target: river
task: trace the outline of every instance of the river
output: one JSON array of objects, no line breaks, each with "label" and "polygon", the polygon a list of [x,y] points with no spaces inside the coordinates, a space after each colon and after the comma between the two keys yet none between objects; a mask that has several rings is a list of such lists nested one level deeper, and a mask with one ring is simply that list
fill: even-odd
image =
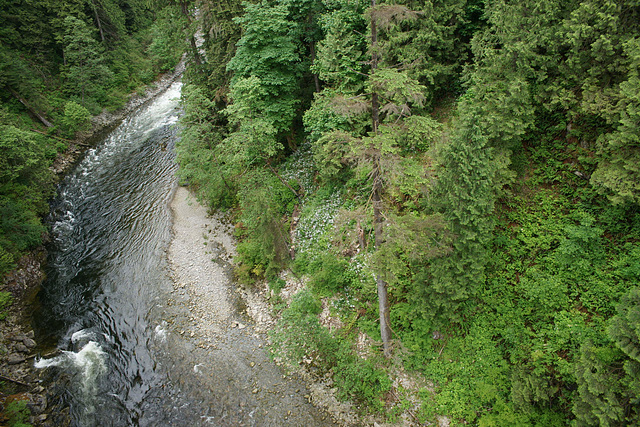
[{"label": "river", "polygon": [[[283,374],[267,357],[264,339],[253,333],[251,324],[243,331],[230,329],[207,339],[220,342],[219,351],[197,347],[184,331],[188,316],[188,294],[178,298],[168,267],[167,251],[172,239],[172,217],[170,205],[176,190],[174,143],[178,137],[179,98],[181,86],[179,81],[151,102],[135,112],[101,142],[91,149],[59,186],[57,199],[53,202],[50,223],[52,231],[46,279],[39,295],[34,324],[38,340],[62,350],[59,356],[36,361],[36,366],[49,371],[58,391],[56,398],[60,407],[69,407],[73,426],[87,426],[308,425],[334,425],[308,402],[306,389],[299,381]],[[239,311],[233,315],[246,322]]]}]

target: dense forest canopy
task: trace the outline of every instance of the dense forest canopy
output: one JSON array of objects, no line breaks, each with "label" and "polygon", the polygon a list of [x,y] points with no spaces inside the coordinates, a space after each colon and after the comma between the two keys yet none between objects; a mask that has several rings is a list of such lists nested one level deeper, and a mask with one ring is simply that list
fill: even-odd
[{"label": "dense forest canopy", "polygon": [[[239,239],[237,278],[248,283],[266,279],[283,316],[273,336],[277,355],[294,363],[311,358],[319,371],[331,376],[345,397],[356,399],[393,420],[404,398],[388,378],[397,362],[434,383],[432,392],[424,387],[414,418],[431,422],[444,415],[456,424],[503,425],[637,425],[640,414],[640,309],[637,284],[640,277],[640,133],[639,74],[640,3],[633,1],[548,1],[278,0],[243,2],[213,0],[194,2],[204,40],[202,61],[189,67],[184,90],[183,136],[178,149],[180,173],[212,207],[235,209]],[[285,268],[308,279],[308,286],[287,309],[279,305],[280,271]],[[381,342],[386,357],[357,355],[355,342],[361,332]],[[328,304],[345,326],[332,333],[318,323],[317,313]]]},{"label": "dense forest canopy", "polygon": [[[189,61],[183,88],[182,138],[177,148],[180,174],[212,208],[233,209],[238,239],[237,280],[248,285],[267,280],[280,321],[272,336],[276,358],[309,365],[338,385],[341,395],[394,422],[407,411],[416,422],[435,422],[445,415],[453,425],[639,425],[640,410],[640,2],[629,0],[426,0],[270,0],[243,2],[232,0],[127,0],[11,1],[0,2],[0,164],[0,273],[10,270],[22,253],[40,243],[44,229],[40,222],[53,188],[49,165],[73,136],[86,130],[91,116],[121,106],[127,95],[175,65],[185,50]],[[284,268],[306,281],[307,287],[287,306],[279,296]],[[405,369],[426,380],[416,394],[394,380]],[[340,320],[341,327],[331,331],[320,323],[318,314],[325,309]],[[377,343],[369,351],[361,350],[362,336]]]}]

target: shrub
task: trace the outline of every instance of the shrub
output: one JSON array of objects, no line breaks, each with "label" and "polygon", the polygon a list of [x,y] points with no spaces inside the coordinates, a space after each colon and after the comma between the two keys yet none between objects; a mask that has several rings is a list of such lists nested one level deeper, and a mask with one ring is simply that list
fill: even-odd
[{"label": "shrub", "polygon": [[64,111],[64,115],[62,118],[62,123],[65,128],[64,134],[71,137],[77,132],[87,130],[90,126],[91,113],[85,107],[73,101],[69,101],[65,104]]}]

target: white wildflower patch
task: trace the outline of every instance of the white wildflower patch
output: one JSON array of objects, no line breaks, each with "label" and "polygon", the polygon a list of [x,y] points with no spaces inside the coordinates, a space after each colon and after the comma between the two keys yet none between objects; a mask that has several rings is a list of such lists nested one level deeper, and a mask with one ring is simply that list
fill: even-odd
[{"label": "white wildflower patch", "polygon": [[326,242],[327,247],[321,249],[325,249],[329,246],[328,239],[324,239],[327,233],[332,230],[338,210],[342,203],[342,198],[340,192],[336,191],[321,203],[314,207],[312,212],[305,212],[301,218],[296,229],[296,242],[298,251],[303,253],[311,251],[320,244]]},{"label": "white wildflower patch", "polygon": [[309,143],[305,143],[289,158],[283,171],[282,172],[282,176],[285,181],[296,180],[301,186],[304,194],[309,194],[313,191],[315,186],[314,181],[315,166],[310,144]]}]

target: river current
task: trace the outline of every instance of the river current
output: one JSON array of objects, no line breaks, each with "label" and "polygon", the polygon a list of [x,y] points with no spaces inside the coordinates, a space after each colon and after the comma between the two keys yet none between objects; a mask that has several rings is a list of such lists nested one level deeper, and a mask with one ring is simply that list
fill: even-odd
[{"label": "river current", "polygon": [[[172,388],[154,352],[165,332],[158,318],[172,284],[166,272],[165,250],[171,237],[171,214],[168,206],[176,183],[174,176],[176,168],[173,147],[177,134],[178,105],[181,83],[174,83],[166,92],[128,118],[85,156],[60,185],[50,219],[53,240],[49,248],[47,277],[39,296],[39,307],[34,320],[40,340],[56,343],[63,353],[54,359],[38,361],[37,367],[56,366],[67,379],[68,389],[64,395],[70,407],[74,424],[80,426],[113,426],[173,424],[171,418],[184,419],[177,408],[188,403],[179,401],[180,391]],[[163,405],[156,403],[159,395],[163,396]],[[171,396],[178,396],[177,401],[171,402]]]}]

